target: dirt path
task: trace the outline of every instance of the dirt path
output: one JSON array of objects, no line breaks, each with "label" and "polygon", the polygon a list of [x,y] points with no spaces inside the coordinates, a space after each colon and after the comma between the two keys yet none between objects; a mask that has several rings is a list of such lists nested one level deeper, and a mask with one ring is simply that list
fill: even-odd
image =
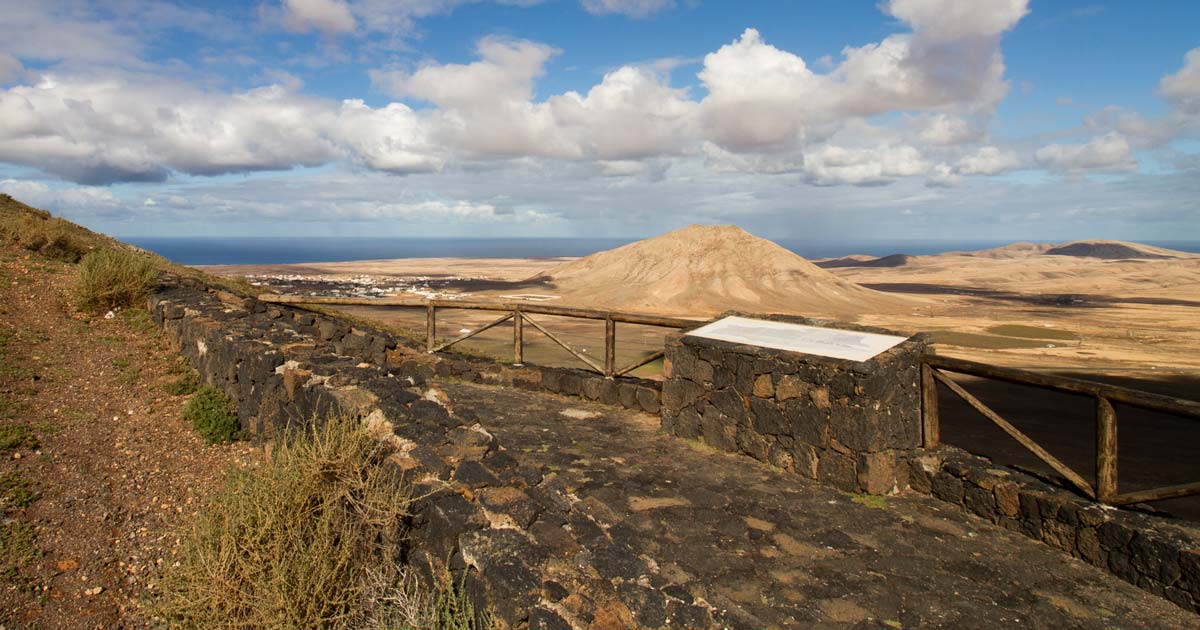
[{"label": "dirt path", "polygon": [[[739,456],[720,453],[662,434],[654,417],[577,400],[503,388],[448,382],[441,384],[459,409],[469,409],[507,448],[521,451],[521,461],[558,474],[585,508],[625,551],[610,556],[645,559],[675,597],[701,599],[723,611],[736,628],[803,628],[853,624],[857,627],[1040,628],[1179,628],[1200,626],[1198,617],[1074,558],[925,496],[877,497],[842,493]],[[623,565],[597,553],[596,566],[619,573]]]},{"label": "dirt path", "polygon": [[0,628],[136,628],[145,625],[141,602],[153,587],[155,567],[171,560],[172,530],[197,504],[198,499],[218,485],[225,467],[255,460],[254,450],[247,445],[207,446],[186,427],[180,413],[186,398],[167,394],[166,386],[179,378],[185,367],[143,312],[130,311],[113,318],[86,318],[74,312],[69,297],[76,267],[0,247],[0,435],[27,426],[36,440],[0,452],[0,479],[13,481],[6,486],[0,582]]}]

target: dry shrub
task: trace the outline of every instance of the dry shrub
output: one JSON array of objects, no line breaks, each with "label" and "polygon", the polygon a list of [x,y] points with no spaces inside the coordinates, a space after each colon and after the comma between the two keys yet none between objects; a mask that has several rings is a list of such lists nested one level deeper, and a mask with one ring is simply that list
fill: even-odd
[{"label": "dry shrub", "polygon": [[[424,625],[426,619],[436,619],[440,596],[423,594],[397,565],[410,496],[397,478],[380,464],[389,452],[354,419],[338,415],[281,437],[264,466],[231,472],[222,490],[203,508],[184,537],[179,562],[165,573],[159,610],[168,623],[182,627],[295,628],[426,628],[430,627],[475,628],[478,620],[457,612],[461,625]],[[459,608],[468,608],[454,590],[449,592]]]},{"label": "dry shrub", "polygon": [[34,214],[22,214],[4,230],[7,234],[8,238],[27,250],[39,253],[45,256],[73,263],[78,262],[91,248],[77,233],[78,229],[71,223],[60,218],[50,218],[47,212],[45,216]]},{"label": "dry shrub", "polygon": [[153,262],[146,257],[134,252],[114,249],[101,249],[85,255],[80,263],[78,283],[76,289],[76,299],[80,309],[89,312],[102,312],[106,310],[138,305],[144,300],[154,285],[157,273]]}]

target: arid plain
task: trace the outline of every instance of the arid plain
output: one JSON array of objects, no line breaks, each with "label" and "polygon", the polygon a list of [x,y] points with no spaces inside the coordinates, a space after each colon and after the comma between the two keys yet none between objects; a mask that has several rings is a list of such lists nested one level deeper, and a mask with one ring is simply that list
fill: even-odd
[{"label": "arid plain", "polygon": [[[438,296],[510,301],[512,296],[540,296],[549,303],[642,312],[706,319],[728,310],[799,314],[867,324],[906,333],[931,332],[939,352],[1008,366],[1144,376],[1200,370],[1200,255],[1113,241],[1080,242],[1064,246],[1020,243],[996,249],[925,256],[853,257],[810,262],[770,242],[732,227],[692,227],[579,259],[472,259],[422,258],[309,264],[210,267],[210,271],[225,275],[244,275],[284,292],[295,290],[319,294],[347,283],[386,287],[373,295]],[[468,326],[489,316],[459,312],[446,319],[447,326]],[[371,314],[403,324],[413,317],[384,311]]]}]

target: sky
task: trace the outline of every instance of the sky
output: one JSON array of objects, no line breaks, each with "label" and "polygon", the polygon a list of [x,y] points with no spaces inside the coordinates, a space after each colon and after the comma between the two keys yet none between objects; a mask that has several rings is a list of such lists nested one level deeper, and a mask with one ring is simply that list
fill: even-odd
[{"label": "sky", "polygon": [[117,236],[522,236],[645,237],[690,224],[736,224],[770,239],[1200,240],[1200,3],[1191,1],[905,0],[830,2],[675,0],[272,0],[239,2],[0,0],[0,192]]}]

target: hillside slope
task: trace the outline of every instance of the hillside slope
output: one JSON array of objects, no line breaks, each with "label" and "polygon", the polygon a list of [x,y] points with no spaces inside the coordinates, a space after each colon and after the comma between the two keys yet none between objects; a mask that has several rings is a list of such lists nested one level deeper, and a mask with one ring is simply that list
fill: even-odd
[{"label": "hillside slope", "polygon": [[735,226],[701,226],[695,225],[557,266],[534,278],[548,280],[565,303],[617,310],[631,310],[707,316],[727,310],[845,316],[887,308],[901,308],[912,303],[905,299],[876,292],[837,277],[771,241],[754,236]]}]

